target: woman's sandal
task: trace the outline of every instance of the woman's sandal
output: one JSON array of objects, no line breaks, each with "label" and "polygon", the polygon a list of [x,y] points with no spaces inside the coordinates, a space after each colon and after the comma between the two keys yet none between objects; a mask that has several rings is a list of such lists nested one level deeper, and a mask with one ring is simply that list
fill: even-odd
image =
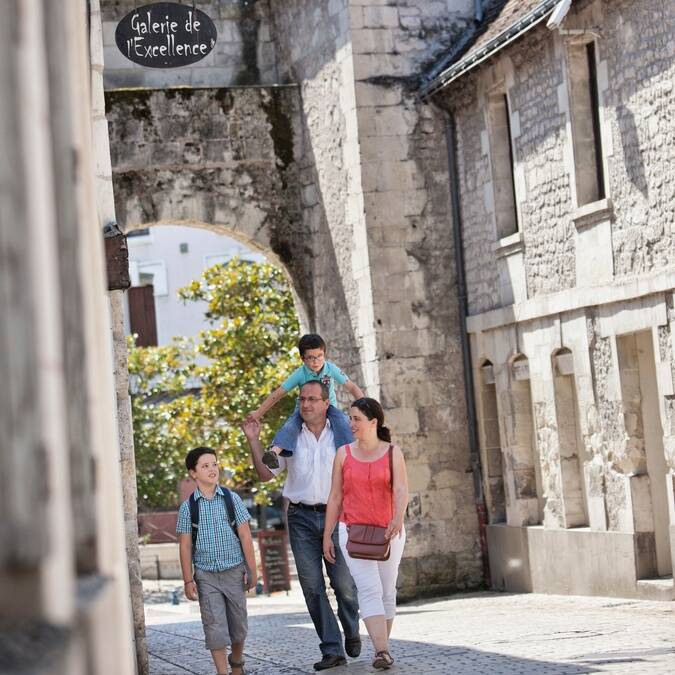
[{"label": "woman's sandal", "polygon": [[393,665],[394,661],[390,654],[386,649],[381,651],[377,652],[372,664],[373,668],[380,670],[384,670],[388,669]]},{"label": "woman's sandal", "polygon": [[[232,655],[229,653],[227,658],[231,669],[239,669],[239,671],[236,675],[246,675],[244,668],[245,661],[243,657],[240,661],[236,661],[232,659]],[[235,675],[234,672],[232,675]]]}]

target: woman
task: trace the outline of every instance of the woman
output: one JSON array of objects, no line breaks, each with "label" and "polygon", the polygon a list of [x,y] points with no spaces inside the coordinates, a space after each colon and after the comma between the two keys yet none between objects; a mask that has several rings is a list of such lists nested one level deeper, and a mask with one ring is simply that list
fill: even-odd
[{"label": "woman", "polygon": [[[408,491],[406,469],[402,452],[397,446],[391,446],[390,432],[384,425],[384,415],[381,405],[372,398],[361,398],[353,402],[350,411],[350,422],[355,442],[339,448],[333,467],[331,490],[327,506],[323,543],[324,557],[331,563],[335,563],[335,552],[331,536],[339,518],[339,540],[342,551],[357,588],[360,612],[374,646],[375,656],[372,665],[377,669],[389,669],[393,663],[389,650],[389,639],[396,608],[396,581],[405,541],[403,520],[408,500]],[[387,528],[385,535],[390,542],[390,557],[385,562],[352,558],[347,551],[348,526],[358,523],[376,525]],[[393,480],[390,474],[389,447],[393,447]]]}]

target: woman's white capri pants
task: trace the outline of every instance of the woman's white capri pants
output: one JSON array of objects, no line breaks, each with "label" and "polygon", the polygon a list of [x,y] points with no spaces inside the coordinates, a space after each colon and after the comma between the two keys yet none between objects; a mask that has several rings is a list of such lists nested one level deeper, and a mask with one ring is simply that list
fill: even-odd
[{"label": "woman's white capri pants", "polygon": [[405,530],[403,529],[400,536],[395,536],[391,541],[390,556],[387,561],[375,561],[351,558],[346,549],[347,537],[346,524],[339,522],[339,538],[340,546],[357,589],[360,614],[363,619],[373,616],[384,615],[386,619],[394,619],[396,612],[396,584],[399,566],[405,543]]}]

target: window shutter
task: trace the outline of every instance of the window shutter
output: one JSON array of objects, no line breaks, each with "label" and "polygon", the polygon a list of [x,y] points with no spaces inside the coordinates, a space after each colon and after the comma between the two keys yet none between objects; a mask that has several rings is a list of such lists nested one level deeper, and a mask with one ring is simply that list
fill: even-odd
[{"label": "window shutter", "polygon": [[131,332],[139,335],[136,342],[137,346],[154,346],[158,345],[157,336],[156,315],[154,297],[154,289],[152,285],[140,286],[130,288],[128,292],[130,326]]}]

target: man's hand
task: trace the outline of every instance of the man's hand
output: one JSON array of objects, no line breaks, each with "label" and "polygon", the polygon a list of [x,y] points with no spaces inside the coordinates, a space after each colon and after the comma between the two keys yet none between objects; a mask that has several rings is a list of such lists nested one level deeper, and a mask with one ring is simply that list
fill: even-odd
[{"label": "man's hand", "polygon": [[186,598],[190,600],[198,600],[198,592],[196,583],[193,579],[192,581],[185,582],[184,586],[184,590]]},{"label": "man's hand", "polygon": [[248,440],[251,441],[259,439],[261,429],[261,425],[259,419],[253,418],[250,414],[242,424],[242,428]]},{"label": "man's hand", "polygon": [[248,414],[245,421],[247,422],[251,422],[256,421],[260,422],[262,415],[259,410],[254,410]]}]

